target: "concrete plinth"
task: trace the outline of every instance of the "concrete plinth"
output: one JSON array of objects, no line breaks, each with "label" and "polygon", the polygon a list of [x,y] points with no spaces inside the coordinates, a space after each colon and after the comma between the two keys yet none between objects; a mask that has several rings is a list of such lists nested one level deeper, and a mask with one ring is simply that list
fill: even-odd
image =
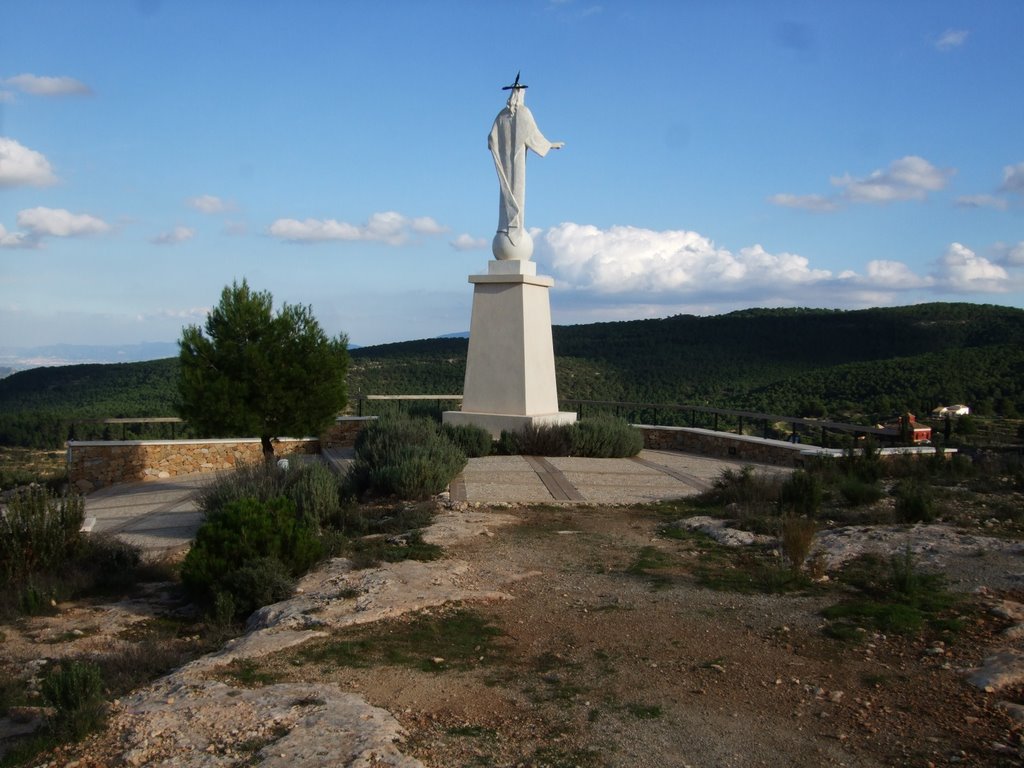
[{"label": "concrete plinth", "polygon": [[530,424],[548,424],[571,423],[577,418],[574,412],[559,412],[551,329],[549,290],[553,283],[551,277],[537,276],[535,262],[516,260],[490,261],[488,275],[470,275],[469,280],[475,286],[466,373],[461,411],[444,412],[444,423],[460,424],[473,423],[488,429],[495,438],[504,430],[519,430]]}]

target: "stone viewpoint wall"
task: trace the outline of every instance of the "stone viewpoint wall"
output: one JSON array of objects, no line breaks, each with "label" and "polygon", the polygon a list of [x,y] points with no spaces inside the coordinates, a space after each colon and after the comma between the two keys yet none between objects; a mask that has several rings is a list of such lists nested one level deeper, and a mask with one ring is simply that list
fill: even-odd
[{"label": "stone viewpoint wall", "polygon": [[[230,469],[240,464],[262,460],[261,442],[257,437],[222,439],[140,441],[72,441],[67,444],[69,481],[79,492],[86,493],[118,482],[152,481],[181,475]],[[275,454],[280,457],[298,453],[315,454],[323,449],[351,447],[362,428],[378,417],[341,417],[319,438],[279,438],[274,441]]]},{"label": "stone viewpoint wall", "polygon": [[634,425],[644,434],[644,448],[667,450],[676,450],[745,462],[760,463],[792,467],[801,467],[807,455],[820,453],[823,449],[782,441],[696,428],[643,425]]},{"label": "stone viewpoint wall", "polygon": [[[111,484],[122,482],[159,480],[180,475],[230,469],[240,464],[256,462],[262,459],[261,441],[257,438],[248,439],[133,441],[72,441],[67,444],[69,481],[79,492],[86,493]],[[296,439],[282,438],[274,441],[275,454],[279,456],[320,452],[320,441],[315,438]]]}]

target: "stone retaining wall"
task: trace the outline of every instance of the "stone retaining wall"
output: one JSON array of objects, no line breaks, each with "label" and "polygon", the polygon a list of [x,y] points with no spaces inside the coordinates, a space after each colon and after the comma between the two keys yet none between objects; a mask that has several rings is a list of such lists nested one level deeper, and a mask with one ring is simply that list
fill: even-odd
[{"label": "stone retaining wall", "polygon": [[[114,483],[165,479],[181,475],[230,469],[242,463],[252,463],[262,460],[261,441],[257,438],[243,439],[136,441],[70,441],[67,445],[69,482],[83,494]],[[275,455],[282,456],[303,453],[319,453],[320,441],[315,438],[281,438],[274,441]]]}]

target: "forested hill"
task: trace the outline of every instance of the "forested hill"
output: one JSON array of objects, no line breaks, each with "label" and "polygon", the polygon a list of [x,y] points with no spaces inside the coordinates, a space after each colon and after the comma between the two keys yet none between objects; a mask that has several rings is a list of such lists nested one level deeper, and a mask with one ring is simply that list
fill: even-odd
[{"label": "forested hill", "polygon": [[[884,415],[907,408],[918,413],[951,402],[966,402],[976,409],[1010,416],[1024,411],[1024,310],[997,306],[947,303],[852,311],[809,309],[752,309],[714,317],[676,316],[663,319],[554,327],[554,339],[559,390],[561,398],[690,403],[755,409],[788,415],[831,415],[840,419]],[[69,366],[28,370],[0,380],[0,444],[61,444],[71,419],[171,415],[176,390],[177,360],[169,359],[143,363]],[[382,394],[459,394],[462,388],[468,340],[448,337],[353,349],[348,392]]]},{"label": "forested hill", "polygon": [[[919,412],[943,403],[970,401],[997,409],[1024,410],[1024,310],[990,305],[936,303],[904,307],[848,311],[811,309],[750,309],[710,318],[682,315],[661,319],[555,327],[553,331],[560,397],[653,402],[705,403],[722,407],[743,407],[794,415],[800,410],[824,409],[851,415],[909,408]],[[466,339],[413,341],[361,349],[353,353],[352,392],[445,394],[462,392]]]}]

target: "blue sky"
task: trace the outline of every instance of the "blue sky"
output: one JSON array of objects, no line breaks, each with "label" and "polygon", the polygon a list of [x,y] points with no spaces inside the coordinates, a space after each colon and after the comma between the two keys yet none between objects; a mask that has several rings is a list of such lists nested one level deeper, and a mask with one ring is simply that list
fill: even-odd
[{"label": "blue sky", "polygon": [[499,189],[485,138],[518,69],[529,88],[525,98],[546,138],[567,143],[563,150],[530,159],[525,223],[533,230],[540,273],[553,275],[552,314],[556,324],[722,312],[753,306],[861,307],[951,300],[1024,306],[1024,3],[1014,0],[963,2],[614,2],[527,0],[523,2],[205,2],[185,0],[7,1],[0,10],[0,346],[131,343],[176,340],[183,324],[199,323],[224,286],[243,277],[281,302],[309,304],[326,330],[365,345],[467,330],[473,293],[466,276],[487,271]]}]

